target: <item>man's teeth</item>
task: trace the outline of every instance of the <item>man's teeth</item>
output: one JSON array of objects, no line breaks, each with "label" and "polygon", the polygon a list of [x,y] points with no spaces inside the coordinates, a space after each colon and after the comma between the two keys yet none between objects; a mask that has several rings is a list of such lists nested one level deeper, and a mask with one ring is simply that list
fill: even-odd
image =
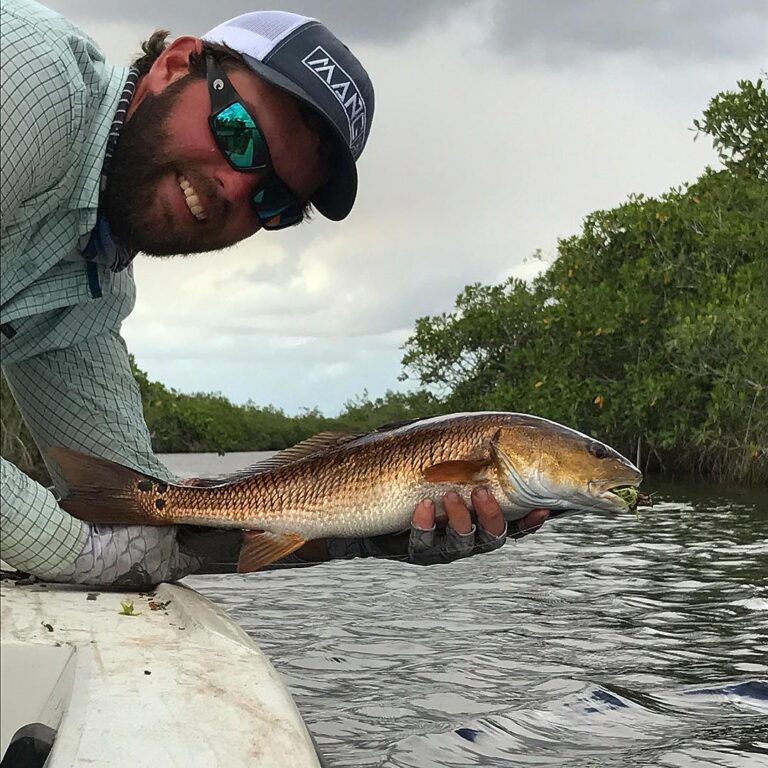
[{"label": "man's teeth", "polygon": [[179,176],[179,184],[185,196],[187,206],[196,219],[201,221],[207,219],[207,214],[201,204],[196,191],[189,181],[183,176]]}]

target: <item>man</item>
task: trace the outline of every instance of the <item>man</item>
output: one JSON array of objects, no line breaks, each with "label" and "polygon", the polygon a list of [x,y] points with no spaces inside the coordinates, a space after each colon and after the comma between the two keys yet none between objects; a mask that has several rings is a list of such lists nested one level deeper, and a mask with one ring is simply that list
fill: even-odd
[{"label": "man", "polygon": [[[280,229],[300,223],[311,205],[331,220],[345,219],[355,201],[357,185],[356,163],[370,132],[374,101],[371,81],[355,56],[318,21],[277,11],[246,14],[217,27],[202,38],[181,37],[166,46],[166,33],[157,33],[143,46],[144,54],[130,70],[107,65],[94,42],[65,19],[31,0],[4,0],[2,11],[2,291],[0,305],[3,371],[42,454],[56,444],[106,458],[160,478],[173,479],[154,455],[119,327],[135,303],[131,261],[138,251],[157,256],[221,249],[264,229]],[[233,568],[242,534],[180,527],[94,526],[72,518],[58,506],[55,496],[4,459],[2,463],[2,559],[17,568],[49,580],[142,586],[213,568]],[[458,496],[442,500],[450,522],[443,532],[435,530],[435,504],[426,499],[415,510],[410,536],[312,542],[293,562],[368,555],[397,557],[423,563],[444,561],[501,546],[507,530],[495,499],[480,491],[474,497],[477,527]],[[522,523],[522,530],[540,525],[547,513],[537,510]],[[57,466],[48,461],[57,488],[64,488]]]}]

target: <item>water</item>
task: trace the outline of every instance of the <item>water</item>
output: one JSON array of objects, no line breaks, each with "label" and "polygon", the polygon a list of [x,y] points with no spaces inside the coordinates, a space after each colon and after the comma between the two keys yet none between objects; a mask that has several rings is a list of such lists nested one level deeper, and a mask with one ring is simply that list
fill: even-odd
[{"label": "water", "polygon": [[[453,766],[554,766],[571,768],[662,766],[691,768],[768,766],[768,491],[728,489],[702,483],[666,485],[650,481],[647,490],[659,490],[655,509],[617,518],[588,514],[548,522],[541,532],[488,555],[448,565],[423,568],[385,561],[343,562],[243,576],[193,577],[187,582],[224,607],[273,659],[331,767],[446,768]],[[168,464],[185,474],[212,474],[249,463],[253,456],[168,457]]]}]

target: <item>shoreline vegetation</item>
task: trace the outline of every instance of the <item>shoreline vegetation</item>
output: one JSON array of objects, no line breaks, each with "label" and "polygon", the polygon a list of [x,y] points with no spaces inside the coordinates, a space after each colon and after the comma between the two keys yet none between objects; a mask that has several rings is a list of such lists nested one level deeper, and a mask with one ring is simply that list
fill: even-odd
[{"label": "shoreline vegetation", "polygon": [[[722,170],[706,169],[699,178],[655,198],[633,195],[616,208],[586,215],[581,233],[558,240],[558,257],[530,283],[512,278],[498,285],[468,285],[457,298],[453,312],[420,318],[404,347],[402,380],[413,380],[421,389],[405,394],[390,391],[375,400],[365,394],[347,402],[341,414],[331,419],[313,408],[291,417],[273,406],[235,405],[218,393],[183,394],[152,380],[132,362],[154,448],[159,453],[279,450],[325,430],[368,431],[386,423],[458,411],[505,410],[531,413],[558,421],[604,440],[652,474],[695,475],[747,484],[768,484],[768,93],[764,80],[740,81],[736,90],[715,95],[694,130],[711,138],[722,163]],[[2,454],[43,483],[48,475],[3,378],[0,399]]]}]

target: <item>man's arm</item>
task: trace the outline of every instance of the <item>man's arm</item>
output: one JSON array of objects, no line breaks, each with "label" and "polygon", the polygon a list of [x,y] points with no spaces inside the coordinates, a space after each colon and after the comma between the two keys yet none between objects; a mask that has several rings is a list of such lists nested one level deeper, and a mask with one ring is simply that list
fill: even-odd
[{"label": "man's arm", "polygon": [[3,507],[0,513],[0,558],[17,569],[34,574],[41,579],[51,579],[69,567],[84,549],[87,537],[87,526],[60,509],[53,494],[5,459],[0,459],[0,498]]},{"label": "man's arm", "polygon": [[[70,186],[84,159],[101,164],[100,158],[83,158],[81,144],[92,113],[88,108],[89,91],[79,67],[83,60],[72,52],[68,22],[43,6],[6,0],[0,9],[0,45],[3,55],[2,71],[3,117],[0,127],[0,223],[2,227],[2,310],[4,314],[17,293],[28,288],[30,278],[44,274],[52,263],[36,256],[27,246],[46,217],[55,217],[59,207],[70,205]],[[118,336],[110,334],[130,305],[128,296],[113,296],[78,307],[48,313],[37,322],[13,323],[14,340],[3,347],[3,368],[27,423],[41,449],[60,444],[133,462],[159,473],[166,471],[152,457],[125,351]],[[107,584],[143,567],[146,583],[174,576],[185,562],[176,543],[175,530],[99,529],[75,519],[59,508],[55,496],[5,460],[1,469],[2,557],[13,566],[43,577]],[[59,241],[49,246],[64,255],[75,247],[64,224]],[[49,278],[49,291],[72,292],[72,285],[60,285]],[[33,295],[24,309],[33,314],[39,295]],[[97,61],[101,54],[89,47],[87,55]],[[65,331],[57,336],[58,318]]]},{"label": "man's arm", "polygon": [[21,6],[11,1],[3,2],[0,11],[0,45],[3,55],[3,65],[0,72],[3,106],[0,128],[0,167],[2,175],[0,186],[0,223],[4,229],[14,222],[16,212],[24,201],[53,186],[67,171],[76,158],[72,145],[83,118],[83,106],[86,96],[74,73],[67,71],[67,64],[56,47],[59,43],[46,37],[42,27],[28,14],[51,15],[50,11],[42,7]]},{"label": "man's arm", "polygon": [[[117,334],[104,333],[63,349],[57,349],[5,366],[4,372],[27,424],[44,456],[48,447],[61,445],[110,459],[161,478],[170,479],[169,472],[153,455],[150,438],[143,417],[139,392],[131,373],[125,345]],[[45,579],[103,585],[147,586],[161,581],[178,579],[196,569],[203,559],[179,546],[176,527],[128,526],[94,526],[75,519],[59,507],[53,494],[4,460],[2,470],[2,559],[15,567]],[[45,458],[59,493],[65,488],[57,466]]]}]

